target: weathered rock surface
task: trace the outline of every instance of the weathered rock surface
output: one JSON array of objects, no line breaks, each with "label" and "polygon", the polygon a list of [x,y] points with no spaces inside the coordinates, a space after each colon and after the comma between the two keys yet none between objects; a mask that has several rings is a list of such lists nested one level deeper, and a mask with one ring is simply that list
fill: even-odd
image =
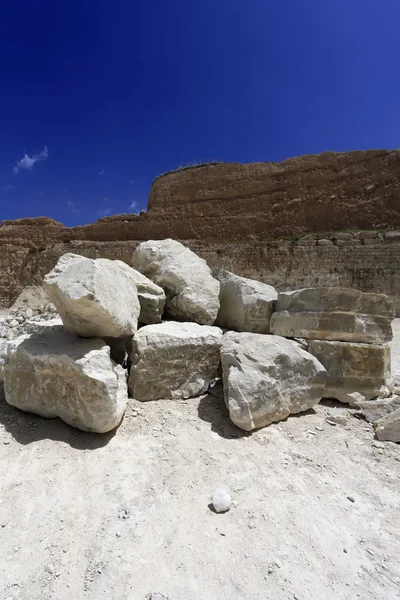
[{"label": "weathered rock surface", "polygon": [[393,389],[393,385],[390,376],[390,347],[386,345],[355,343],[320,340],[313,340],[309,342],[308,351],[317,358],[327,371],[327,381],[323,394],[324,398],[333,398],[346,403],[354,403],[354,398],[350,395],[357,392],[367,399],[389,396]]},{"label": "weathered rock surface", "polygon": [[156,241],[149,241],[141,243],[132,255],[132,266],[163,288],[167,296],[166,305],[166,312],[170,317],[184,321],[193,321],[200,324],[211,325],[215,322],[219,308],[219,295],[220,285],[218,281],[212,277],[211,271],[206,262],[182,244],[171,239]]},{"label": "weathered rock surface", "polygon": [[375,422],[374,427],[376,436],[379,440],[384,441],[400,442],[400,409],[398,409]]},{"label": "weathered rock surface", "polygon": [[140,305],[140,309],[139,322],[143,324],[153,324],[160,323],[163,315],[166,298],[164,291],[161,287],[157,285],[138,271],[132,268],[131,271],[133,277],[137,288],[138,297]]},{"label": "weathered rock surface", "polygon": [[7,340],[3,339],[0,339],[0,382],[2,382],[4,378],[4,368],[7,361]]},{"label": "weathered rock surface", "polygon": [[132,351],[131,355],[132,363],[129,380],[129,391],[135,399],[143,401],[167,398],[187,398],[199,395],[207,390],[210,383],[217,377],[220,358],[220,349],[222,333],[218,327],[203,326],[193,323],[171,322],[165,322],[161,324],[145,326],[140,329],[132,340]]},{"label": "weathered rock surface", "polygon": [[222,339],[221,355],[225,401],[229,411],[231,420],[240,428],[249,431],[286,418],[290,414],[305,411],[319,402],[322,396],[326,380],[326,370],[315,357],[302,349],[294,342],[281,337],[247,333],[228,332]]},{"label": "weathered rock surface", "polygon": [[239,331],[259,333],[270,333],[270,319],[275,307],[278,295],[274,287],[268,285],[258,281],[238,276],[228,271],[221,269],[217,269],[212,273],[220,282],[220,307],[216,323],[218,326],[232,330]]},{"label": "weathered rock surface", "polygon": [[134,274],[129,266],[119,261],[112,261],[105,259],[92,260],[73,254],[65,254],[58,262],[55,268],[44,279],[45,288],[50,298],[56,307],[63,321],[65,327],[69,332],[82,337],[119,337],[132,335],[136,330],[140,312],[140,308]]},{"label": "weathered rock surface", "polygon": [[400,396],[394,395],[389,398],[385,399],[372,400],[368,401],[358,401],[355,405],[363,414],[365,418],[368,422],[374,423],[380,419],[400,408]]},{"label": "weathered rock surface", "polygon": [[15,347],[4,369],[4,389],[7,402],[17,408],[49,418],[59,417],[67,423],[82,430],[103,433],[115,428],[121,422],[127,403],[127,395],[126,374],[122,368],[111,361],[109,349],[102,340],[77,338],[66,332],[64,328],[56,326],[24,339],[14,341]]},{"label": "weathered rock surface", "polygon": [[280,293],[277,302],[276,311],[271,318],[271,330],[274,334],[289,337],[297,337],[309,339],[319,339],[373,343],[382,343],[390,341],[392,337],[391,323],[395,316],[392,301],[384,294],[364,293],[358,290],[341,288],[308,288],[300,290]]}]

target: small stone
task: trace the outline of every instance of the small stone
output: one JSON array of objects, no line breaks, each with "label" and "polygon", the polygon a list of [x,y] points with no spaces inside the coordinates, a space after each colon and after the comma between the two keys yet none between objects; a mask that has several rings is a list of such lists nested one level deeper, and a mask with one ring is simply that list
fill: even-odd
[{"label": "small stone", "polygon": [[230,510],[231,506],[231,497],[229,491],[225,489],[221,488],[217,488],[212,492],[212,496],[211,498],[214,509],[218,513],[226,512]]},{"label": "small stone", "polygon": [[25,320],[23,316],[21,315],[17,315],[15,319],[20,324],[22,324],[24,321]]},{"label": "small stone", "polygon": [[353,497],[349,495],[348,497],[347,495],[347,499],[351,502],[354,503],[355,501],[354,497]]},{"label": "small stone", "polygon": [[47,568],[45,570],[48,572],[46,573],[53,574],[54,572],[54,565],[51,564],[45,567]]},{"label": "small stone", "polygon": [[151,593],[147,596],[146,600],[168,600],[168,597],[160,593]]},{"label": "small stone", "polygon": [[348,552],[346,548],[345,549],[344,547],[343,552],[347,554]]},{"label": "small stone", "polygon": [[33,310],[30,308],[28,308],[25,313],[25,317],[28,319],[32,318],[33,316]]},{"label": "small stone", "polygon": [[9,322],[10,327],[14,328],[14,327],[18,326],[19,322],[15,319],[11,320],[10,324]]},{"label": "small stone", "polygon": [[329,421],[330,421],[336,424],[342,425],[346,425],[347,423],[347,417],[346,413],[339,411],[331,411],[328,416]]}]

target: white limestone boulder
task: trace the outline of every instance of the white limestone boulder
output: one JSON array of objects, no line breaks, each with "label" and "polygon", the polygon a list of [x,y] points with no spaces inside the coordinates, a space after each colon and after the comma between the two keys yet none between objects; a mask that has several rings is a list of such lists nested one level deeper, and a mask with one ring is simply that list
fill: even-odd
[{"label": "white limestone boulder", "polygon": [[270,320],[271,316],[274,311],[278,295],[274,287],[252,279],[241,277],[222,269],[214,270],[214,275],[220,282],[220,307],[216,323],[219,327],[241,332],[270,333]]},{"label": "white limestone boulder", "polygon": [[279,293],[277,302],[276,311],[271,318],[271,330],[273,334],[289,337],[370,343],[384,343],[392,340],[392,332],[391,323],[394,318],[393,301],[384,294],[364,293],[359,290],[342,288],[307,288],[290,292]]},{"label": "white limestone boulder", "polygon": [[59,417],[67,423],[82,430],[103,433],[111,430],[119,424],[125,411],[127,402],[127,387],[125,370],[110,359],[110,349],[102,340],[77,338],[66,331],[63,327],[54,326],[20,340],[14,340],[14,347],[4,370],[4,389],[7,402],[17,408],[49,418]]},{"label": "white limestone boulder", "polygon": [[116,338],[134,334],[137,329],[140,307],[137,290],[135,275],[130,267],[121,261],[114,261],[106,259],[92,259],[72,254],[66,254],[60,258],[56,266],[44,279],[44,285],[48,295],[56,307],[61,317],[65,327],[69,332],[82,337],[112,337]]},{"label": "white limestone boulder", "polygon": [[200,324],[211,325],[215,322],[219,308],[219,297],[220,283],[212,276],[211,271],[206,262],[189,249],[180,243],[171,239],[143,242],[135,250],[132,257],[132,266],[154,282],[163,288],[166,294],[166,316],[182,321],[192,321]]},{"label": "white limestone boulder", "polygon": [[317,404],[322,397],[326,379],[326,370],[316,358],[301,348],[297,343],[278,336],[249,333],[228,332],[222,338],[221,357],[223,374],[224,396],[232,422],[242,429],[250,431],[284,419],[290,414],[305,411]]},{"label": "white limestone boulder", "polygon": [[357,393],[366,399],[389,396],[393,390],[393,385],[390,375],[390,347],[386,344],[372,344],[317,340],[311,340],[308,346],[308,351],[320,361],[327,371],[327,381],[323,396],[327,398],[334,398],[342,402],[354,404],[353,394]]},{"label": "white limestone boulder", "polygon": [[220,360],[220,349],[222,332],[219,328],[210,326],[201,326],[195,323],[170,321],[155,325],[146,326],[140,329],[132,340],[131,358],[132,362],[129,379],[129,391],[135,399],[143,401],[167,398],[187,398],[199,395],[207,390],[211,382],[217,377]]}]

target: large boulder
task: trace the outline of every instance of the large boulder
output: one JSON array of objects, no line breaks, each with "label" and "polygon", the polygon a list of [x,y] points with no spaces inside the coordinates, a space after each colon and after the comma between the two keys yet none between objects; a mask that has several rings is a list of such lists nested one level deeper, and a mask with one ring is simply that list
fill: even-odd
[{"label": "large boulder", "polygon": [[166,303],[166,313],[169,317],[182,321],[192,321],[200,324],[211,325],[215,322],[219,308],[219,295],[220,285],[218,281],[212,277],[211,271],[206,262],[182,244],[171,239],[143,242],[135,250],[132,257],[132,266],[165,290],[167,298]]},{"label": "large boulder", "polygon": [[114,429],[120,422],[126,409],[127,399],[127,388],[125,371],[111,360],[109,347],[101,340],[76,338],[67,332],[62,326],[56,326],[20,340],[13,340],[14,347],[4,370],[4,384],[5,396],[8,403],[22,410],[38,414],[47,418],[59,417],[67,423],[82,430],[102,433]]},{"label": "large boulder", "polygon": [[353,395],[355,391],[360,394],[366,399],[370,399],[378,397],[387,397],[392,392],[393,387],[390,375],[390,347],[386,345],[342,342],[319,340],[313,340],[309,342],[308,351],[317,358],[327,371],[327,381],[323,396],[327,398],[333,398],[346,403],[354,403]]},{"label": "large boulder", "polygon": [[275,313],[271,317],[271,332],[277,335],[310,339],[319,339],[373,343],[384,343],[392,339],[391,321],[394,317],[393,301],[383,294],[364,293],[358,290],[341,288],[308,288],[279,294]]},{"label": "large boulder", "polygon": [[161,324],[145,326],[138,331],[132,341],[131,359],[132,363],[129,380],[129,391],[135,399],[143,401],[167,398],[186,398],[193,397],[205,392],[208,388],[210,383],[217,377],[220,360],[220,349],[222,332],[219,328],[210,326],[201,326],[195,323],[169,321]]},{"label": "large boulder", "polygon": [[270,333],[270,319],[275,307],[278,295],[274,287],[258,281],[238,276],[228,271],[222,269],[214,270],[214,275],[220,282],[220,307],[216,323],[220,327],[241,332]]},{"label": "large boulder", "polygon": [[376,436],[380,441],[390,441],[400,443],[400,409],[398,409],[380,419],[374,423],[374,427]]},{"label": "large boulder", "polygon": [[106,259],[92,259],[72,254],[66,254],[60,258],[54,269],[45,276],[44,283],[47,293],[59,312],[65,327],[69,332],[82,337],[112,337],[116,338],[134,334],[137,329],[140,307],[137,291],[135,275],[130,267],[121,261],[114,261]]},{"label": "large boulder", "polygon": [[319,402],[322,396],[326,380],[326,370],[317,359],[303,349],[295,342],[278,336],[249,333],[228,332],[222,339],[221,355],[225,403],[229,410],[231,420],[240,428],[249,431],[284,419],[290,414],[305,411]]}]

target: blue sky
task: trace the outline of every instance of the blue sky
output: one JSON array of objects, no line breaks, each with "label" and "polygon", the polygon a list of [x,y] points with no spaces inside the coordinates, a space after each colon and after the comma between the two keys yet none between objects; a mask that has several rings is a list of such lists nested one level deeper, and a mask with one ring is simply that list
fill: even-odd
[{"label": "blue sky", "polygon": [[68,225],[89,223],[108,213],[137,212],[146,206],[152,180],[158,174],[192,162],[215,160],[228,161],[279,161],[290,156],[324,151],[400,147],[400,0],[386,0],[156,0],[148,1],[122,0],[71,0],[67,3],[5,0],[1,6],[0,69],[0,220],[45,214]]}]

